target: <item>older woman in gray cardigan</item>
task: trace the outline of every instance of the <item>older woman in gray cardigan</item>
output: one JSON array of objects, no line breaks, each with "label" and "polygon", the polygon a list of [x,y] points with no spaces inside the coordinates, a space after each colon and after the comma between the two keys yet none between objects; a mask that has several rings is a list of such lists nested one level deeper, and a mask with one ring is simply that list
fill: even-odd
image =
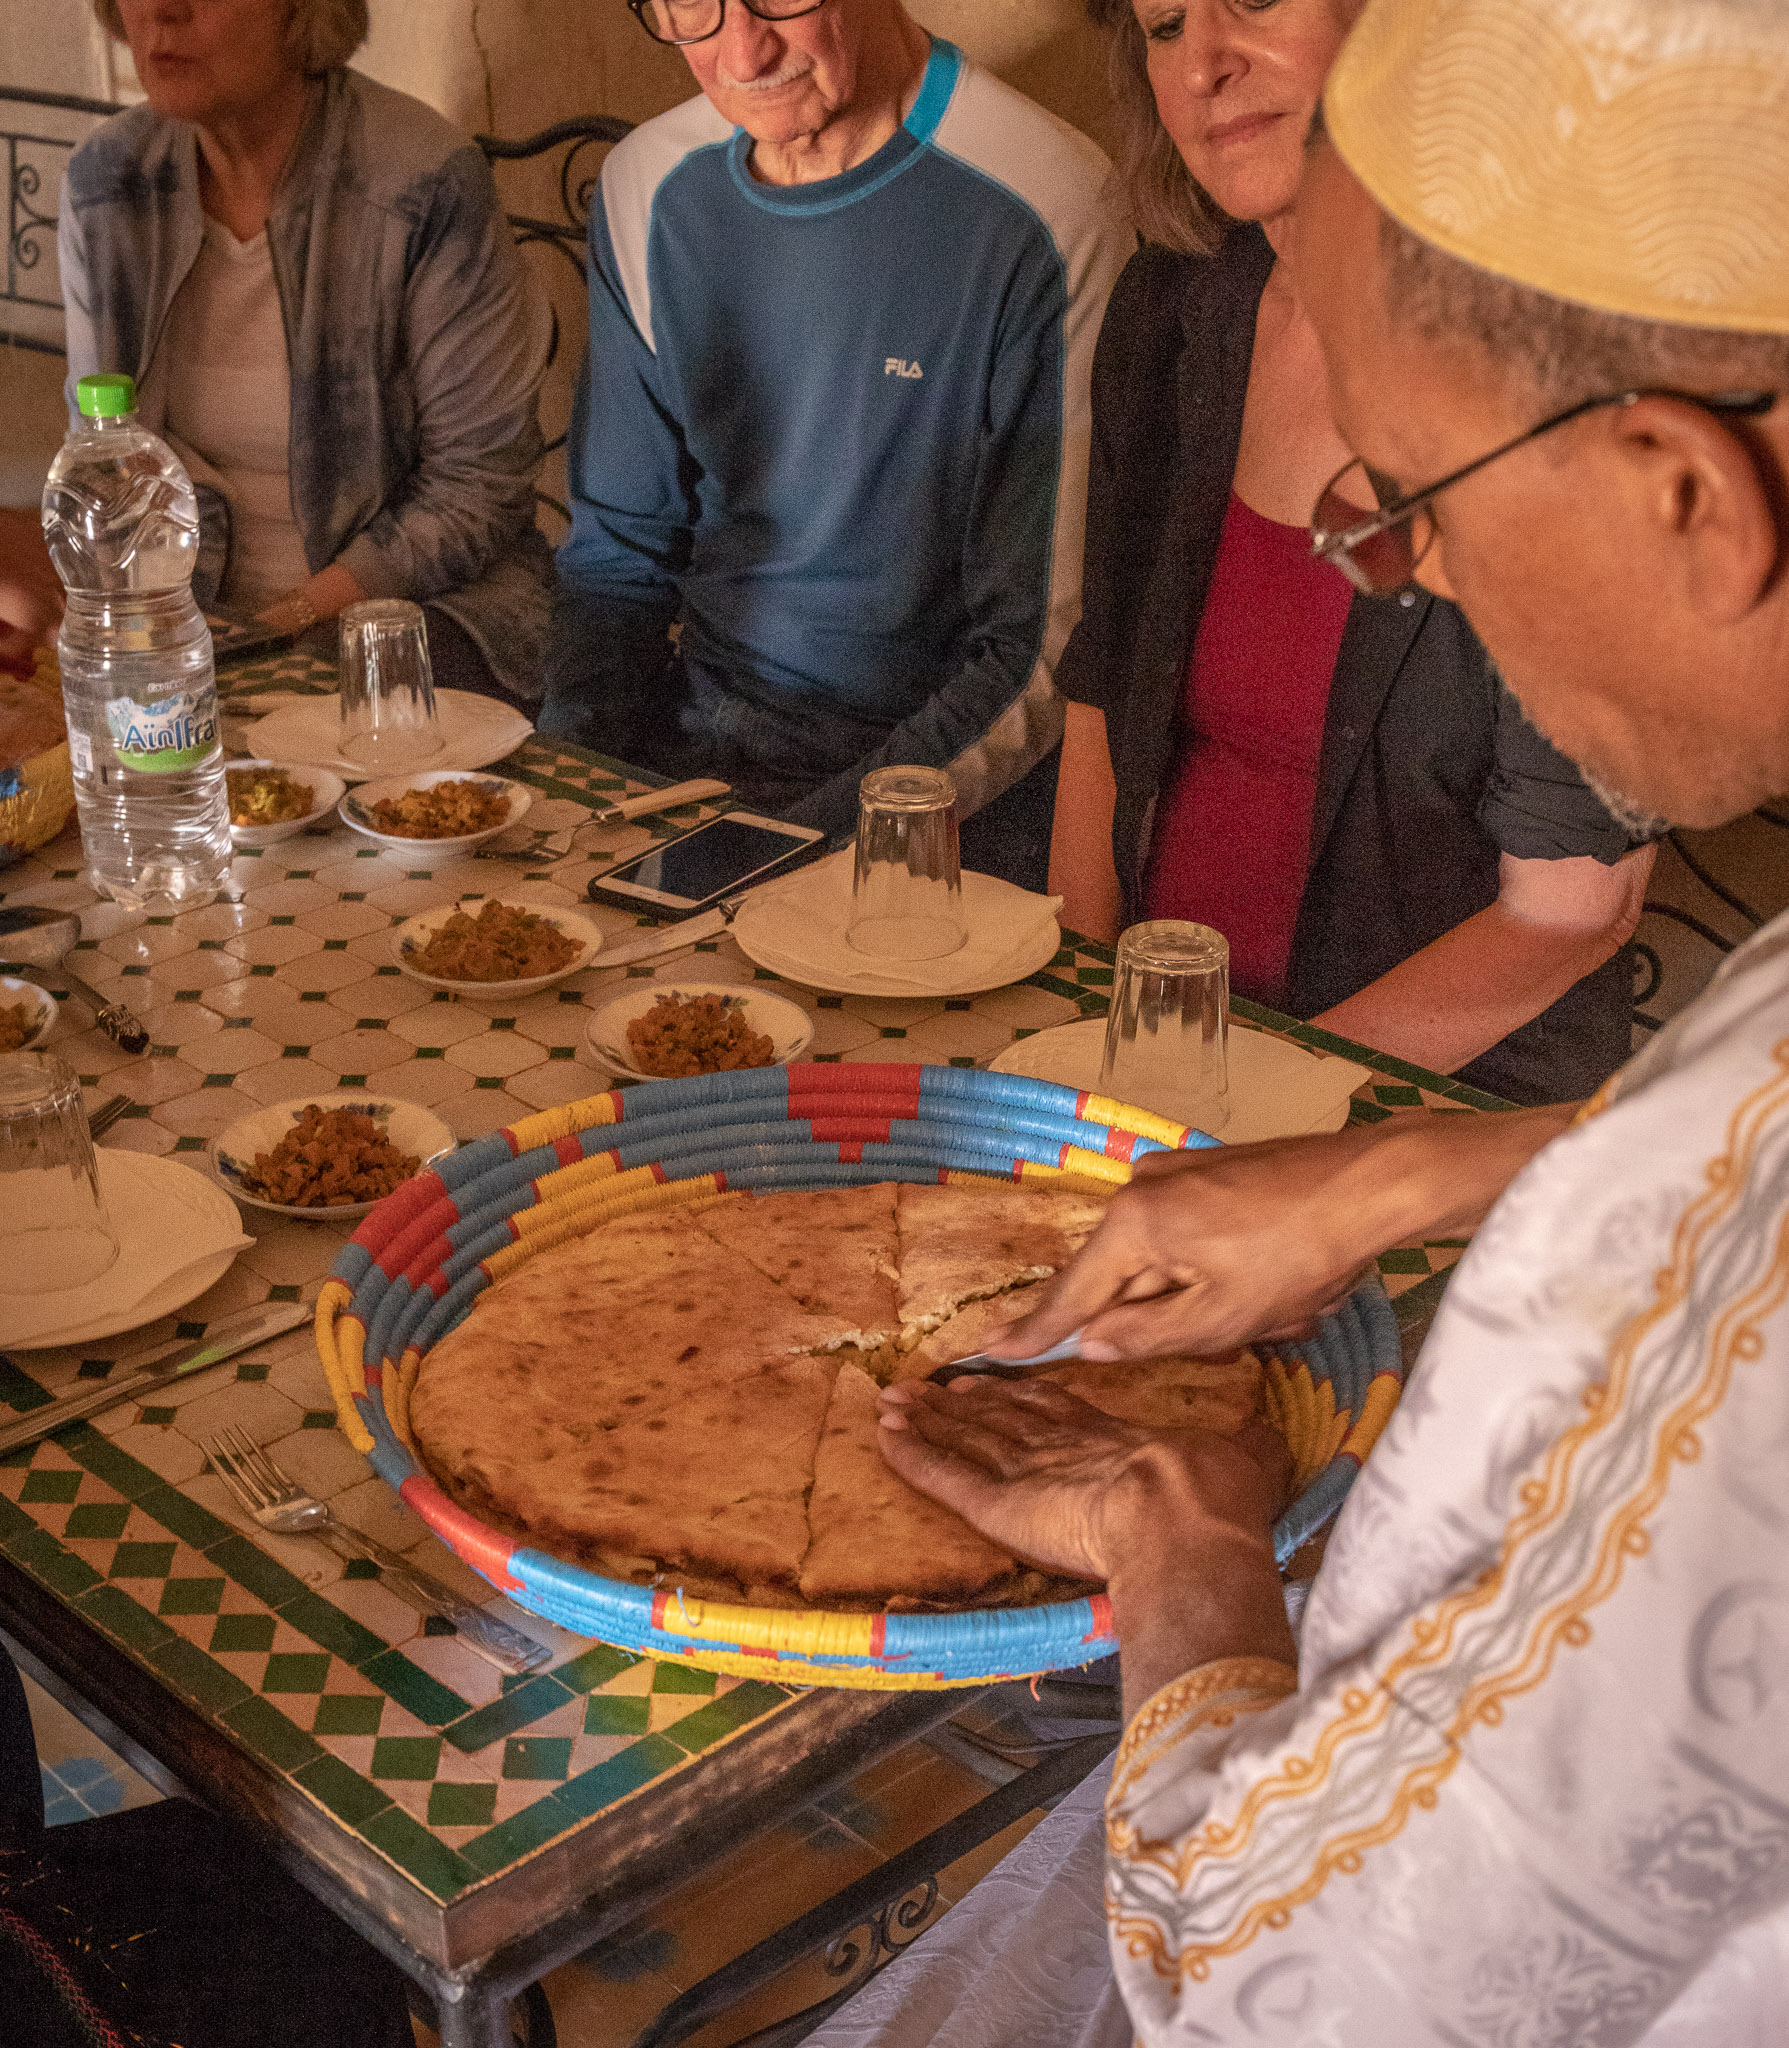
[{"label": "older woman in gray cardigan", "polygon": [[550,314],[522,268],[486,162],[474,143],[421,103],[344,68],[367,31],[366,0],[92,0],[102,25],[128,40],[149,103],[108,120],[70,161],[59,238],[72,381],[94,369],[126,370],[138,380],[141,416],[183,456],[212,510],[229,513],[219,602],[297,632],[365,597],[404,597],[427,606],[438,681],[536,700],[553,568],[534,523],[533,474],[542,452],[536,404],[550,349]]}]

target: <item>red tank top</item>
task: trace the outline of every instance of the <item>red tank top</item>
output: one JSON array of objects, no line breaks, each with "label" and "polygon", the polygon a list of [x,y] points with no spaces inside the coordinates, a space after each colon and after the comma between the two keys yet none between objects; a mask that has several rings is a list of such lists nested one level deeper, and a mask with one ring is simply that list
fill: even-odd
[{"label": "red tank top", "polygon": [[1306,880],[1327,700],[1352,598],[1351,586],[1337,569],[1312,557],[1308,530],[1267,520],[1232,494],[1184,686],[1177,757],[1161,792],[1144,881],[1144,915],[1207,923],[1230,943],[1232,988],[1246,997],[1273,1005],[1284,1001],[1295,925]]}]

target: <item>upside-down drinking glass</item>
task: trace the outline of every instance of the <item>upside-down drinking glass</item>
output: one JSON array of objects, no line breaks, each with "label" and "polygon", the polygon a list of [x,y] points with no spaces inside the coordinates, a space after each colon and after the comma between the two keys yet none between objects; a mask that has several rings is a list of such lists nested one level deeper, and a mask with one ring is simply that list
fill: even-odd
[{"label": "upside-down drinking glass", "polygon": [[848,944],[858,952],[890,959],[922,960],[942,957],[961,949],[967,936],[962,907],[956,790],[949,773],[930,767],[900,766],[876,770],[862,779]]},{"label": "upside-down drinking glass", "polygon": [[0,1056],[0,1246],[0,1295],[45,1293],[83,1285],[106,1273],[118,1257],[119,1247],[100,1192],[96,1157],[76,1075],[59,1057],[42,1051]]},{"label": "upside-down drinking glass", "polygon": [[1178,920],[1155,920],[1130,927],[1120,936],[1099,1088],[1101,1093],[1210,1133],[1228,1121],[1227,1033],[1229,1017],[1228,942],[1210,927]]},{"label": "upside-down drinking glass", "polygon": [[421,606],[404,600],[382,599],[353,604],[340,614],[340,750],[342,757],[377,772],[399,773],[426,765],[443,747],[427,642],[426,622]]}]

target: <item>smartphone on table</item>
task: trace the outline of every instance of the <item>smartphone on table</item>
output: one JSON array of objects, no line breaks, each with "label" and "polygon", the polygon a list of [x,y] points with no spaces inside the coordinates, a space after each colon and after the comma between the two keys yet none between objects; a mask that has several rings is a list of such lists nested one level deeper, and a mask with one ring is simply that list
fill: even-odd
[{"label": "smartphone on table", "polygon": [[728,813],[591,880],[587,888],[589,899],[649,913],[667,921],[679,921],[711,908],[723,899],[802,864],[824,850],[824,832],[742,811]]}]

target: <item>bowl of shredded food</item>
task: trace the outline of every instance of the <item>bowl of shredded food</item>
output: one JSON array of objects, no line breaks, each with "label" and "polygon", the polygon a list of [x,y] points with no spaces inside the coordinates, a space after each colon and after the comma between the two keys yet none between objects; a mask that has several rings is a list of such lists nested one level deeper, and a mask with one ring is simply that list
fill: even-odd
[{"label": "bowl of shredded food", "polygon": [[232,842],[241,849],[265,848],[285,842],[324,822],[345,795],[346,785],[339,777],[323,768],[259,759],[226,762],[226,777]]},{"label": "bowl of shredded food", "polygon": [[794,1003],[751,986],[676,983],[642,985],[611,1000],[593,1015],[585,1032],[591,1054],[612,1072],[652,1079],[676,1079],[784,1064],[799,1057],[813,1039],[813,1020]]},{"label": "bowl of shredded food", "polygon": [[431,855],[446,858],[463,853],[520,821],[531,806],[532,794],[521,784],[493,775],[437,770],[360,784],[341,799],[338,813],[349,826],[386,847],[413,855],[424,845]]},{"label": "bowl of shredded food", "polygon": [[58,1014],[58,1005],[52,996],[32,983],[14,976],[0,975],[0,1054],[28,1050],[41,1044],[47,1036]]},{"label": "bowl of shredded food", "polygon": [[435,989],[468,996],[510,999],[538,992],[589,964],[602,945],[602,932],[585,918],[558,908],[488,897],[423,911],[400,925],[393,934],[397,963],[406,973]]},{"label": "bowl of shredded food", "polygon": [[275,1105],[231,1124],[211,1143],[210,1158],[214,1173],[239,1201],[277,1213],[328,1221],[359,1219],[407,1179],[456,1147],[452,1131],[442,1120],[417,1105],[396,1099],[358,1094],[332,1094]]}]

